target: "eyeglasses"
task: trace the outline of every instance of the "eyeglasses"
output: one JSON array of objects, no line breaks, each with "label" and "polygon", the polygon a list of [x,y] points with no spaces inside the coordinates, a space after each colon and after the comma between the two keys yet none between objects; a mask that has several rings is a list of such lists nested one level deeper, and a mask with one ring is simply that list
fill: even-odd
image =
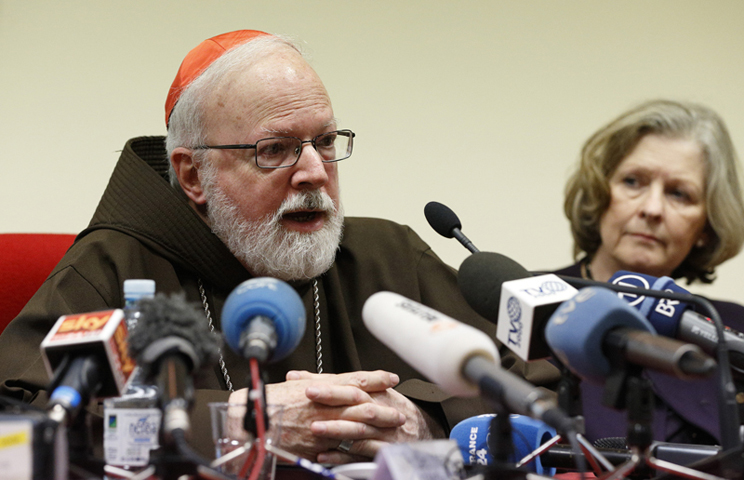
[{"label": "eyeglasses", "polygon": [[212,145],[200,145],[192,148],[197,149],[255,149],[255,160],[258,167],[267,169],[286,168],[295,165],[300,158],[304,144],[310,143],[320,155],[324,163],[333,163],[347,158],[351,156],[355,134],[350,130],[337,130],[319,135],[310,140],[304,140],[294,137],[273,137],[261,139],[254,144]]}]

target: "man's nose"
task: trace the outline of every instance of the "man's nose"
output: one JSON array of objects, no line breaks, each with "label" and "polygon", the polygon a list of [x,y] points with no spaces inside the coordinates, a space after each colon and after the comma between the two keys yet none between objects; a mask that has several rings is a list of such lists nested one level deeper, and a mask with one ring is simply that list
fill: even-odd
[{"label": "man's nose", "polygon": [[310,141],[303,143],[300,157],[295,167],[296,171],[292,174],[292,184],[294,188],[301,189],[312,189],[319,188],[325,184],[329,178],[326,170],[327,166],[322,160],[321,156],[314,147]]}]

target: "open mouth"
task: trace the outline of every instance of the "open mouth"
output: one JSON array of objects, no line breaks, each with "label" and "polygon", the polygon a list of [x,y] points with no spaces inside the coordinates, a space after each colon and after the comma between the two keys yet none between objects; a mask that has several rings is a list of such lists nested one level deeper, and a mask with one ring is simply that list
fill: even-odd
[{"label": "open mouth", "polygon": [[285,219],[300,223],[311,222],[315,220],[321,216],[325,213],[321,211],[298,211],[296,212],[290,212],[283,215]]}]

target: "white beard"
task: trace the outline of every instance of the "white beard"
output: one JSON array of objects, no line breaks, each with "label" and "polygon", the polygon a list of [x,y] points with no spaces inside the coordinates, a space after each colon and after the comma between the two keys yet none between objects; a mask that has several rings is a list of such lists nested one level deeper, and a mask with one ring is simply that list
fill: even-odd
[{"label": "white beard", "polygon": [[[284,200],[277,211],[254,222],[248,221],[241,215],[236,205],[207,174],[203,180],[206,199],[207,215],[211,222],[212,231],[225,243],[228,248],[254,276],[270,276],[286,281],[311,279],[325,273],[332,265],[342,237],[344,216],[341,204],[335,205],[329,195],[318,190],[306,191],[294,195]],[[325,212],[326,222],[319,231],[308,233],[286,230],[280,222],[285,213],[304,209],[319,210]]]}]

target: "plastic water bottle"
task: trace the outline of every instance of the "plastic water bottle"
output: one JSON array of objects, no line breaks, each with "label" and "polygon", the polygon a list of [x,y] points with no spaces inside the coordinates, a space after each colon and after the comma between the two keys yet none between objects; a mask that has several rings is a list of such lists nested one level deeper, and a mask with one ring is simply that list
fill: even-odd
[{"label": "plastic water bottle", "polygon": [[[125,392],[121,397],[109,398],[104,401],[104,455],[107,464],[126,469],[138,469],[149,464],[149,451],[159,447],[158,437],[162,413],[158,406],[158,392],[156,386],[144,384],[140,369],[136,366]],[[134,279],[124,281],[124,309],[127,326],[130,333],[136,328],[141,314],[137,305],[139,299],[155,297],[155,284],[154,280]]]}]

